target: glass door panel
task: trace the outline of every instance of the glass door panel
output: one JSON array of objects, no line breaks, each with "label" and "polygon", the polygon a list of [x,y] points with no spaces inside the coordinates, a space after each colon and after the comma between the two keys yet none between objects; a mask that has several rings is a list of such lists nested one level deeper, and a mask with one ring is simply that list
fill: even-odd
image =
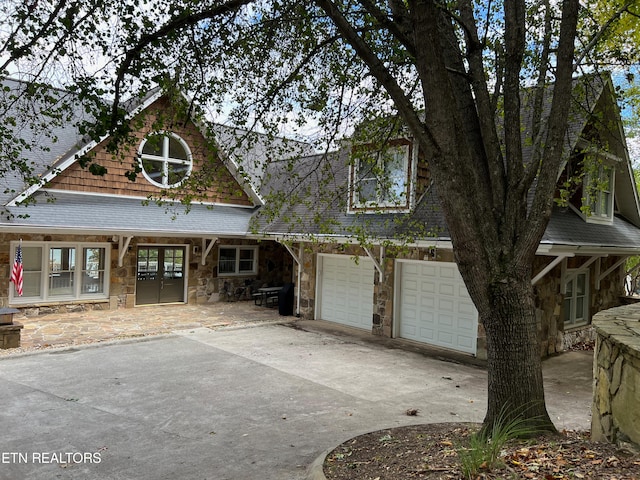
[{"label": "glass door panel", "polygon": [[139,247],[137,255],[137,271],[136,294],[136,304],[138,305],[159,303],[160,278],[158,273],[160,249],[157,247]]},{"label": "glass door panel", "polygon": [[163,249],[162,276],[162,283],[160,291],[160,303],[179,302],[184,301],[184,255],[185,251],[184,247],[166,247]]},{"label": "glass door panel", "polygon": [[185,247],[154,247],[139,247],[137,257],[136,305],[180,302],[184,301]]}]

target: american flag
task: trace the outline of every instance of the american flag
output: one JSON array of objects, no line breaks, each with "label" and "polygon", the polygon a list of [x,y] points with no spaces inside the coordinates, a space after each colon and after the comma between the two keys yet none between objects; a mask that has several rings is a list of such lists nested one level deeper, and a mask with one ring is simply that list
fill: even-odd
[{"label": "american flag", "polygon": [[23,275],[22,252],[20,244],[16,250],[15,259],[11,273],[10,282],[13,282],[18,296],[23,296]]}]

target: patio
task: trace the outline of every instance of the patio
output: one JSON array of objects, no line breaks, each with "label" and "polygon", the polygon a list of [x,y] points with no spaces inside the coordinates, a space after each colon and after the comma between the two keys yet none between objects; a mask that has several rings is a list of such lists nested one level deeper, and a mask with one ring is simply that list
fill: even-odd
[{"label": "patio", "polygon": [[112,310],[93,310],[60,314],[48,314],[35,316],[15,315],[14,321],[23,325],[20,348],[0,350],[0,356],[39,350],[44,348],[61,347],[170,333],[174,331],[204,327],[213,329],[287,322],[295,320],[295,316],[280,316],[277,308],[267,308],[254,305],[253,301],[242,301],[238,302],[221,302],[197,305],[170,304],[162,305],[142,306],[133,308]]}]

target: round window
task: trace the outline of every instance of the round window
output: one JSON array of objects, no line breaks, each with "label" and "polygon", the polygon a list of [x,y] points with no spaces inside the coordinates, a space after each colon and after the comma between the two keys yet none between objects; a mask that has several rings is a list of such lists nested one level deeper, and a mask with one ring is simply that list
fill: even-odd
[{"label": "round window", "polygon": [[172,133],[165,132],[148,135],[140,145],[139,154],[139,159],[143,174],[152,184],[162,188],[169,188],[178,186],[190,175],[192,167],[192,157],[189,147],[183,139]]}]

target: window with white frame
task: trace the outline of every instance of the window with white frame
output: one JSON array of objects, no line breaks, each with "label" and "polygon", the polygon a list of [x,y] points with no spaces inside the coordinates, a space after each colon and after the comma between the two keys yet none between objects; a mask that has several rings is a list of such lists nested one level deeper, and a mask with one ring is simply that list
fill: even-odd
[{"label": "window with white frame", "polygon": [[400,208],[405,209],[409,207],[410,187],[410,144],[398,144],[390,146],[382,152],[370,154],[364,149],[359,150],[352,169],[352,208],[357,209]]},{"label": "window with white frame", "polygon": [[229,275],[250,275],[257,274],[258,246],[226,246],[219,246],[218,270],[218,274],[222,276]]},{"label": "window with white frame", "polygon": [[142,142],[139,149],[139,161],[144,177],[153,184],[162,188],[170,188],[179,186],[190,175],[192,168],[192,154],[187,144],[181,137],[169,132],[161,132],[148,135]]},{"label": "window with white frame", "polygon": [[613,211],[614,203],[613,199],[614,185],[614,167],[601,163],[594,167],[591,172],[586,175],[585,182],[587,187],[586,198],[586,204],[588,208],[588,218],[596,221],[601,220],[610,221],[613,217]]},{"label": "window with white frame", "polygon": [[[108,298],[110,250],[110,244],[46,242],[22,242],[23,296],[18,296],[12,283],[10,283],[10,301],[15,304],[54,301]],[[11,253],[13,259],[18,244],[12,242]]]},{"label": "window with white frame", "polygon": [[564,322],[565,328],[586,325],[589,321],[588,303],[589,293],[589,275],[587,270],[568,270],[565,277],[565,290],[563,310],[564,310]]}]

